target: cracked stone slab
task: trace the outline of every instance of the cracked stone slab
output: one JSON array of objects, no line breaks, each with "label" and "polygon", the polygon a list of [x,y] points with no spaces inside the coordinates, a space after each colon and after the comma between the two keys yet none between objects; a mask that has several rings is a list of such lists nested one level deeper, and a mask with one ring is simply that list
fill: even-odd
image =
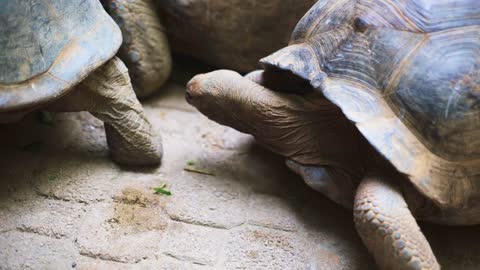
[{"label": "cracked stone slab", "polygon": [[297,216],[298,206],[295,201],[265,194],[252,194],[250,197],[250,202],[249,206],[250,210],[248,216],[248,222],[249,224],[287,231],[297,231],[302,226],[300,221]]},{"label": "cracked stone slab", "polygon": [[34,203],[24,206],[20,216],[14,220],[15,225],[18,230],[44,235],[56,238],[62,238],[66,237],[71,239],[75,236],[78,229],[77,225],[85,215],[85,210],[81,205],[63,201],[42,199],[44,200],[38,200]]},{"label": "cracked stone slab", "polygon": [[[162,132],[166,134],[185,135],[193,135],[192,139],[196,138],[195,134],[200,135],[196,133],[203,130],[208,130],[212,125],[207,118],[196,117],[196,113],[188,111],[183,111],[163,108],[159,109],[148,109],[147,107],[146,112],[155,128]],[[184,123],[190,123],[187,125]]]},{"label": "cracked stone slab", "polygon": [[8,209],[8,205],[6,206],[0,205],[0,234],[3,233],[10,231],[15,230],[16,226],[16,220],[18,217],[19,213],[14,211],[15,210]]},{"label": "cracked stone slab", "polygon": [[108,156],[108,149],[104,130],[103,123],[86,112],[76,112],[74,113],[50,113],[48,121],[42,120],[39,113],[32,113],[20,122],[11,123],[4,125],[0,125],[0,144],[6,144],[5,147],[25,152],[29,152],[46,156],[49,153],[62,153],[67,152],[82,156],[86,155],[107,158]]},{"label": "cracked stone slab", "polygon": [[144,189],[133,187],[125,187],[121,192],[113,197],[114,201],[114,217],[108,221],[116,225],[119,229],[121,228],[124,234],[153,231],[157,231],[161,232],[165,230],[168,224],[169,220],[164,209],[165,202],[161,196],[155,194],[149,189]]},{"label": "cracked stone slab", "polygon": [[231,156],[230,162],[234,165],[227,168],[238,181],[243,182],[252,187],[252,191],[256,193],[267,194],[274,196],[289,198],[302,204],[305,199],[305,193],[311,190],[303,181],[300,177],[288,169],[284,163],[284,158],[274,154],[256,144],[251,144],[247,151],[238,153]]},{"label": "cracked stone slab", "polygon": [[125,263],[136,263],[146,259],[161,254],[162,250],[160,242],[164,235],[166,226],[169,221],[167,215],[157,208],[157,204],[148,202],[146,207],[137,203],[115,203],[102,203],[89,206],[84,219],[79,226],[79,233],[76,242],[82,255],[94,258]]},{"label": "cracked stone slab", "polygon": [[[238,181],[234,168],[238,164],[234,162],[235,153],[230,151],[216,150],[194,147],[182,137],[166,134],[164,138],[165,146],[165,157],[163,165],[158,176],[161,180],[166,182],[173,194],[166,206],[166,210],[172,219],[188,223],[204,225],[220,228],[231,228],[245,223],[245,211],[249,190],[249,185]],[[186,167],[204,171],[215,175],[208,175],[184,170]],[[194,165],[187,165],[191,161]]]},{"label": "cracked stone slab", "polygon": [[230,237],[226,248],[227,254],[225,265],[225,269],[290,269],[292,270],[309,269],[307,262],[305,246],[302,242],[302,239],[297,237],[295,233],[260,227],[252,226],[244,226],[230,231]]},{"label": "cracked stone slab", "polygon": [[230,228],[241,225],[245,222],[245,213],[244,209],[248,206],[246,200],[248,192],[247,188],[235,182],[226,179],[222,180],[213,177],[203,176],[200,180],[197,176],[193,176],[189,173],[184,173],[181,181],[178,181],[172,185],[173,198],[166,206],[166,210],[169,216],[174,220],[180,221],[193,224],[204,225],[219,228]]},{"label": "cracked stone slab", "polygon": [[367,252],[353,228],[347,228],[337,225],[337,228],[328,228],[322,227],[310,228],[305,235],[307,251],[308,263],[312,269],[323,270],[337,269],[340,270],[354,270],[377,269],[372,257]]},{"label": "cracked stone slab", "polygon": [[309,264],[313,269],[324,270],[336,269],[343,270],[354,270],[377,269],[372,257],[368,253],[356,231],[354,226],[352,212],[322,197],[321,200],[312,201],[305,205],[304,208],[298,211],[299,214],[302,218],[303,227],[301,232],[305,241],[305,245],[307,248],[307,255]]},{"label": "cracked stone slab", "polygon": [[81,257],[76,264],[76,268],[74,269],[81,270],[148,270],[152,269],[165,270],[213,270],[215,269],[207,266],[194,264],[178,260],[171,257],[165,256],[158,256],[154,259],[148,259],[134,264],[122,263],[108,261],[86,257]]},{"label": "cracked stone slab", "polygon": [[215,150],[245,151],[253,141],[252,136],[241,133],[228,127],[223,126],[211,121],[206,117],[196,112],[175,110],[163,108],[151,108],[147,107],[146,112],[154,127],[161,133],[167,136],[172,134],[183,139],[191,145],[196,144],[197,147],[190,147],[193,149],[209,148]]},{"label": "cracked stone slab", "polygon": [[[162,133],[165,152],[162,166],[158,168],[126,168],[115,165],[109,157],[102,123],[87,113],[53,114],[50,123],[43,123],[35,113],[20,122],[0,126],[0,258],[0,269],[192,269],[196,270],[265,269],[353,270],[376,269],[371,257],[355,232],[351,211],[342,208],[306,186],[300,178],[285,167],[284,159],[258,146],[250,136],[210,121],[184,102],[184,86],[169,84],[161,93],[146,101],[146,111],[156,130]],[[480,239],[479,226],[465,227],[448,227],[420,224],[444,270],[479,270],[480,258],[478,246]],[[173,195],[169,196],[153,194],[152,188],[165,183]],[[188,161],[194,161],[193,167],[214,173],[214,176],[184,171]]]},{"label": "cracked stone slab", "polygon": [[162,244],[165,248],[164,254],[182,261],[184,261],[200,265],[215,266],[222,258],[228,234],[228,231],[219,229],[196,225],[187,224],[179,222],[172,222],[168,227],[162,240]]},{"label": "cracked stone slab", "polygon": [[0,242],[2,246],[0,250],[0,269],[10,270],[21,269],[72,269],[72,265],[79,257],[78,252],[71,241],[61,239],[57,239],[32,233],[28,233],[16,231],[12,231],[6,233],[0,234]]},{"label": "cracked stone slab", "polygon": [[119,175],[119,170],[113,163],[105,159],[80,157],[75,155],[55,155],[43,158],[43,168],[36,172],[34,185],[39,194],[61,200],[78,202],[87,204],[107,200],[111,197],[114,186],[111,181]]},{"label": "cracked stone slab", "polygon": [[14,207],[14,205],[20,203],[31,200],[37,197],[36,192],[31,187],[35,177],[35,173],[38,169],[41,163],[37,156],[33,153],[23,151],[7,150],[2,150],[2,155],[6,158],[2,158],[0,164],[0,208]]}]

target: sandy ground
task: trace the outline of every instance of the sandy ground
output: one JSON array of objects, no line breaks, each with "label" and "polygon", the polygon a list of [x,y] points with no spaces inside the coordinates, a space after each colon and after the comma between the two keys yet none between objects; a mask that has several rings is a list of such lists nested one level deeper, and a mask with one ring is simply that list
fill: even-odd
[{"label": "sandy ground", "polygon": [[[355,232],[352,220],[352,213],[332,203],[307,187],[300,178],[287,170],[281,157],[276,156],[256,145],[251,137],[211,122],[188,105],[183,99],[184,87],[170,82],[161,93],[144,103],[148,115],[157,130],[162,134],[165,154],[160,168],[142,169],[119,167],[109,159],[102,123],[86,113],[55,114],[50,122],[40,121],[35,114],[18,123],[0,126],[0,145],[2,152],[0,159],[0,269],[313,269],[351,269],[362,270],[377,269]],[[480,227],[449,227],[422,225],[424,230],[445,270],[480,269]],[[172,192],[171,196],[153,194],[152,188],[163,184]],[[212,175],[185,171],[186,166]]]}]

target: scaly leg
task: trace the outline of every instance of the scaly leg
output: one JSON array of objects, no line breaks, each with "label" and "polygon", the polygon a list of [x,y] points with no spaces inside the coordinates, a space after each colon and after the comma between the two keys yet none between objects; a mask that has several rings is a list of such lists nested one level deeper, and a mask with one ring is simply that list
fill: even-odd
[{"label": "scaly leg", "polygon": [[122,30],[123,40],[122,46],[119,51],[118,55],[125,63],[129,70],[134,89],[138,97],[145,97],[151,94],[160,88],[169,77],[171,70],[171,55],[165,31],[156,12],[156,9],[151,0],[102,0],[106,9]]},{"label": "scaly leg", "polygon": [[366,246],[373,255],[380,268],[384,270],[439,270],[440,267],[427,240],[421,231],[408,207],[406,202],[398,187],[394,184],[383,180],[379,177],[368,177],[363,180],[358,188],[354,206],[354,219],[357,230]]},{"label": "scaly leg", "polygon": [[83,81],[69,94],[48,107],[47,109],[53,111],[88,111],[104,122],[107,140],[112,158],[118,163],[128,165],[152,165],[159,164],[162,156],[162,149],[160,137],[155,134],[150,123],[147,118],[141,105],[137,99],[131,85],[127,69],[121,60],[115,57],[91,74]]}]

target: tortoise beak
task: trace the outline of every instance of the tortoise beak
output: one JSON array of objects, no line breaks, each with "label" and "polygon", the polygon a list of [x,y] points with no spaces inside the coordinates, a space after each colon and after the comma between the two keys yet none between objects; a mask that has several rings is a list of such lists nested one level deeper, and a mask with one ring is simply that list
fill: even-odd
[{"label": "tortoise beak", "polygon": [[188,83],[187,83],[185,96],[186,100],[189,104],[193,105],[194,100],[199,96],[201,91],[200,92],[202,76],[204,74],[202,74],[194,76]]}]

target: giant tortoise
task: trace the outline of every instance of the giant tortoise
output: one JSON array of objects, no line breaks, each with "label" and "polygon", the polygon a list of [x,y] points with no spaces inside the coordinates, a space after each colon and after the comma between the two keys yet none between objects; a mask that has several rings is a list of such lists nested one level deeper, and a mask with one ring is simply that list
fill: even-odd
[{"label": "giant tortoise", "polygon": [[245,72],[257,67],[258,59],[263,56],[286,45],[291,31],[302,16],[317,0],[266,0],[262,1],[250,0],[192,0],[188,1],[180,0],[156,0],[158,8],[164,22],[169,40],[173,50],[194,57],[214,66]]},{"label": "giant tortoise", "polygon": [[122,37],[119,28],[104,10],[98,0],[26,0],[18,1],[0,0],[0,122],[8,122],[18,120],[31,111],[42,109],[52,111],[88,111],[105,123],[105,129],[112,158],[118,163],[132,165],[152,165],[160,162],[162,152],[160,139],[156,135],[133,91],[127,69],[120,59],[113,57],[122,43]]},{"label": "giant tortoise", "polygon": [[[272,51],[279,49],[288,43],[289,35],[298,20],[313,4],[317,0],[269,0],[265,1],[245,0],[241,1],[233,0],[192,0],[188,1],[180,0],[102,0],[106,9],[121,28],[124,38],[122,46],[119,52],[119,56],[126,64],[129,69],[133,84],[137,95],[143,97],[150,95],[164,83],[170,73],[171,63],[169,43],[173,51],[182,54],[192,56],[211,65],[246,72],[257,66],[257,59]],[[166,33],[169,39],[167,42]]]},{"label": "giant tortoise", "polygon": [[372,0],[321,0],[298,22],[288,46],[261,60],[265,70],[252,73],[245,78],[232,71],[223,70],[196,76],[188,85],[187,100],[211,119],[252,135],[271,150],[286,157],[288,166],[303,177],[307,183],[333,200],[354,210],[354,221],[359,234],[381,269],[440,269],[431,247],[417,224],[416,220],[452,225],[480,224],[480,5],[477,0],[402,0],[394,1]]}]

